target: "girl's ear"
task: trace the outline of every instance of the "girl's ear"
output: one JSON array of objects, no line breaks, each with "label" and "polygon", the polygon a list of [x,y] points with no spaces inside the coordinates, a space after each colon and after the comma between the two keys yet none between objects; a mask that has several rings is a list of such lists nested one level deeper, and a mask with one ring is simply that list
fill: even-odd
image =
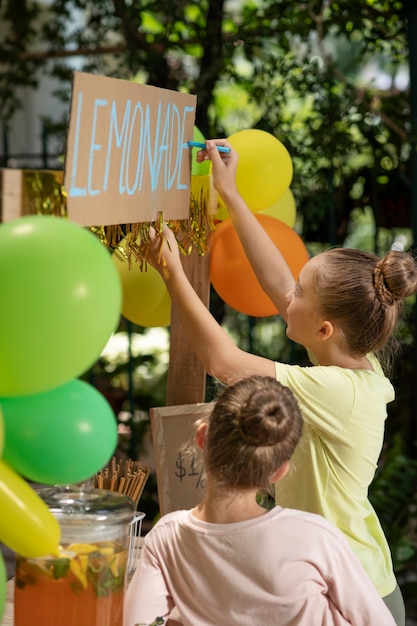
[{"label": "girl's ear", "polygon": [[207,422],[202,422],[198,427],[196,433],[196,443],[199,449],[203,450],[205,447],[206,434],[207,432],[208,426]]},{"label": "girl's ear", "polygon": [[273,483],[277,482],[286,476],[290,468],[290,462],[286,461],[274,472],[270,479],[271,483]]},{"label": "girl's ear", "polygon": [[334,327],[332,323],[332,322],[326,320],[326,321],[323,322],[321,327],[319,331],[321,340],[326,340],[330,338],[334,333]]}]

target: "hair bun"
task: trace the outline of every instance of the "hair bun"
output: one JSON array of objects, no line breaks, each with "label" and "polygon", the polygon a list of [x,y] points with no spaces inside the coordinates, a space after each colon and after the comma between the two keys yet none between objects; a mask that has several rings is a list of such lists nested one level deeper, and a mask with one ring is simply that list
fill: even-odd
[{"label": "hair bun", "polygon": [[397,301],[401,299],[401,297],[393,293],[388,286],[386,280],[384,273],[383,266],[383,260],[380,260],[376,265],[373,272],[374,290],[375,288],[376,295],[382,304],[389,306],[391,306]]},{"label": "hair bun", "polygon": [[268,393],[264,388],[262,391],[255,391],[248,399],[241,409],[237,417],[237,424],[238,430],[243,440],[247,443],[254,446],[273,446],[283,439],[285,435],[282,422],[282,408],[281,403],[277,402],[272,393]]},{"label": "hair bun", "polygon": [[205,439],[204,458],[207,473],[211,474],[217,485],[231,490],[240,489],[269,489],[271,478],[278,467],[289,460],[302,434],[303,421],[300,408],[292,391],[270,376],[252,375],[226,387],[216,402],[209,418]]},{"label": "hair bun", "polygon": [[415,259],[410,253],[392,250],[383,258],[376,263],[373,273],[374,288],[378,298],[384,305],[391,305],[417,292],[417,267]]}]

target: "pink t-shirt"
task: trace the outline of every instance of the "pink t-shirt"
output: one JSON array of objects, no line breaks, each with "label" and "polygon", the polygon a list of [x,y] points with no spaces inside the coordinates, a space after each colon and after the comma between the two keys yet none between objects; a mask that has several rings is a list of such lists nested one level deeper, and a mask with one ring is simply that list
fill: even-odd
[{"label": "pink t-shirt", "polygon": [[149,624],[158,616],[167,616],[175,605],[185,626],[313,626],[344,626],[349,623],[358,626],[395,626],[394,619],[352,551],[342,533],[320,516],[277,506],[259,517],[237,523],[217,524],[204,522],[194,517],[191,511],[176,511],[163,517],[145,538],[139,565],[126,593],[124,625]]}]

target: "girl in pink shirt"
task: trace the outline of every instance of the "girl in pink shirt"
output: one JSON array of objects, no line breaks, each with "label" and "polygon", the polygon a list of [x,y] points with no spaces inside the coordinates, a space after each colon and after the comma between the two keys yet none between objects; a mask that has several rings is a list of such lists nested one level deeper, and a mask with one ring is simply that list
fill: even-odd
[{"label": "girl in pink shirt", "polygon": [[163,517],[146,536],[139,565],[126,594],[124,626],[147,625],[157,616],[166,617],[176,606],[184,626],[260,626],[278,624],[282,626],[394,626],[395,621],[341,532],[320,516],[278,506],[269,511],[258,503],[258,494],[283,477],[290,469],[289,461],[302,433],[303,422],[298,404],[292,392],[272,377],[255,375],[241,380],[225,389],[215,404],[209,419],[198,426],[196,433],[197,445],[203,450],[207,479],[207,488],[201,503],[192,510],[175,511]]}]

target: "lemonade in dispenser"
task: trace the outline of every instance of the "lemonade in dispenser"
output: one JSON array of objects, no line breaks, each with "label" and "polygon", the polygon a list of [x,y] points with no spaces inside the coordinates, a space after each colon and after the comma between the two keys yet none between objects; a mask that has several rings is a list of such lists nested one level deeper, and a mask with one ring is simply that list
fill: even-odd
[{"label": "lemonade in dispenser", "polygon": [[15,580],[14,621],[15,626],[123,626],[123,605],[128,554],[129,529],[134,513],[134,502],[127,496],[100,489],[83,489],[75,487],[52,487],[40,490],[39,494],[59,522],[61,530],[61,540],[58,555],[48,555],[34,559],[24,558],[17,555]]}]

